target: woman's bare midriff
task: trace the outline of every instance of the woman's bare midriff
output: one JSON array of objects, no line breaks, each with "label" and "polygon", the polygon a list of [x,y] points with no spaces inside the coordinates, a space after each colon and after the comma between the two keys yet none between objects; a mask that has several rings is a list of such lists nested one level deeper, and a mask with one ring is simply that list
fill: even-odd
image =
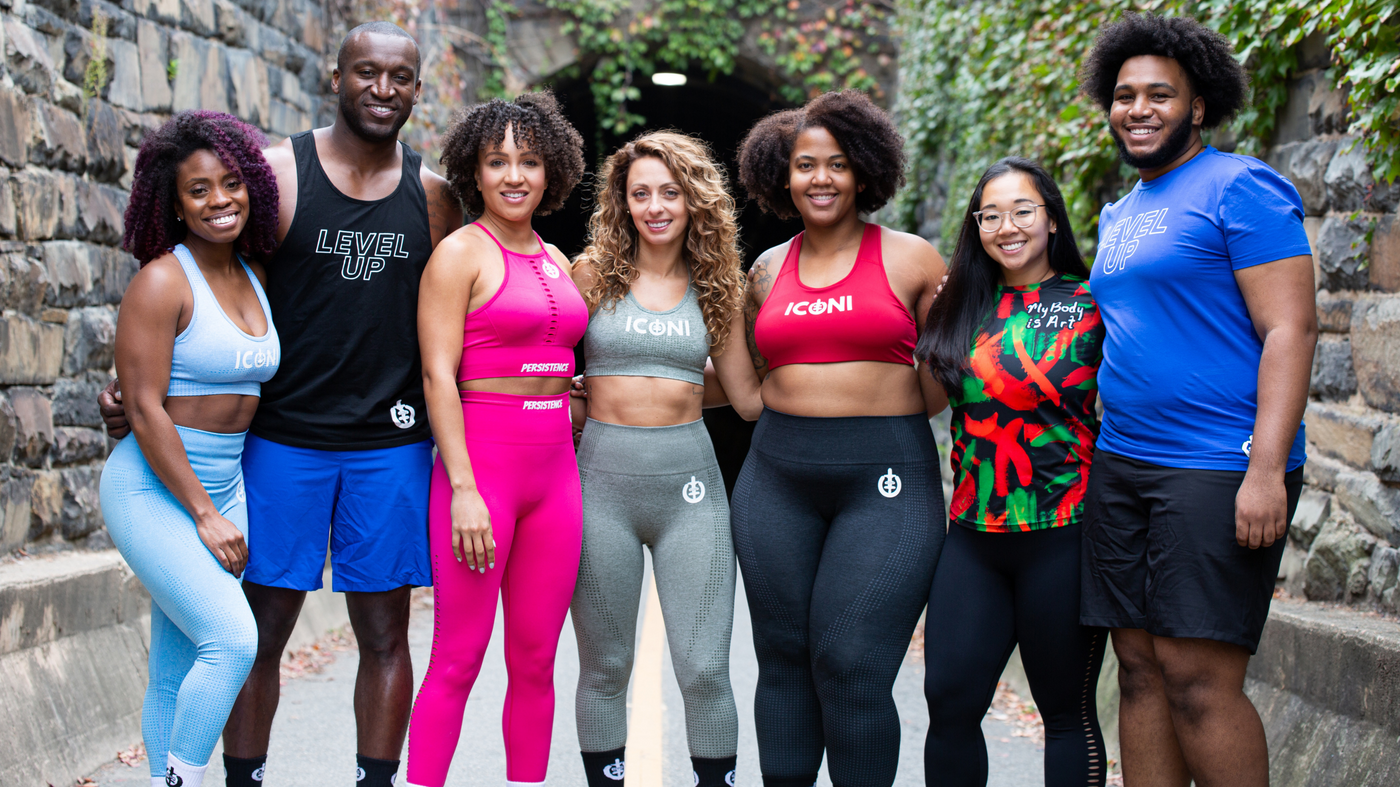
[{"label": "woman's bare midriff", "polygon": [[260,399],[258,396],[234,394],[219,394],[215,395],[167,397],[164,403],[164,408],[174,424],[203,431],[225,434],[236,434],[248,430]]},{"label": "woman's bare midriff", "polygon": [[588,393],[588,417],[594,420],[621,425],[646,427],[669,426],[692,422],[701,419],[705,385],[664,378],[621,376],[593,376],[584,378],[585,389]]},{"label": "woman's bare midriff", "polygon": [[572,380],[566,377],[500,377],[496,378],[485,378],[458,382],[457,386],[460,391],[475,391],[526,396],[548,396],[561,394],[569,390]]},{"label": "woman's bare midriff", "polygon": [[915,368],[909,365],[869,361],[852,361],[835,363],[785,365],[771,371],[763,382],[761,394],[765,407],[787,414],[808,417],[899,416],[925,412],[925,408]]}]

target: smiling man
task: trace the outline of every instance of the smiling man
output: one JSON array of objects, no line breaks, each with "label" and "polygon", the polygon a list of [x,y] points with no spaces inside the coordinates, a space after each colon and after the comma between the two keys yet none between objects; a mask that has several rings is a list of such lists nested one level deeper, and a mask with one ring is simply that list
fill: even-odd
[{"label": "smiling man", "polygon": [[[267,297],[283,342],[280,372],[265,385],[243,456],[250,531],[250,561],[242,584],[260,631],[257,659],[223,732],[228,786],[253,787],[261,783],[279,692],[279,662],[308,591],[319,589],[329,540],[335,591],[344,591],[361,658],[355,692],[358,787],[388,787],[397,771],[412,701],[413,679],[407,638],[410,587],[432,584],[426,525],[431,455],[416,327],[418,287],[426,263],[436,243],[462,225],[460,210],[443,180],[397,137],[420,95],[420,53],[413,38],[392,23],[372,22],[352,29],[341,44],[331,86],[339,101],[333,125],[298,134],[264,151],[279,187],[278,249],[267,263]],[[102,396],[103,411],[112,432],[123,432],[124,416],[113,396],[115,384]]]},{"label": "smiling man", "polygon": [[1246,667],[1260,640],[1292,514],[1301,488],[1304,447],[1302,421],[1316,336],[1313,272],[1300,197],[1291,183],[1257,159],[1220,152],[1202,141],[1202,130],[1218,127],[1245,103],[1248,80],[1225,39],[1190,19],[1130,15],[1103,30],[1081,73],[1082,90],[1105,110],[1123,161],[1138,169],[1141,179],[1126,197],[1103,208],[1091,285],[1107,329],[1099,383],[1105,413],[1090,480],[1083,537],[1082,624],[1110,627],[1120,665],[1122,762],[1129,785],[1267,785],[1269,776],[1267,748],[1260,717],[1242,690]]}]

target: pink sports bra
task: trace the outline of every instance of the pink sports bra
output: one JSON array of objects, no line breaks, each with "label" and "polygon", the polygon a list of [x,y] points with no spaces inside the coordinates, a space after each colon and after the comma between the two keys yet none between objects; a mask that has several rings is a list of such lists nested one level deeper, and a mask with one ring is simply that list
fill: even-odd
[{"label": "pink sports bra", "polygon": [[518,254],[505,247],[479,222],[478,227],[497,243],[504,259],[504,278],[497,292],[483,305],[467,314],[464,329],[463,351],[457,376],[458,382],[485,378],[531,376],[570,377],[574,375],[574,347],[584,335],[589,319],[584,300],[571,280],[549,257],[542,240],[536,235],[541,251],[531,255]]},{"label": "pink sports bra", "polygon": [[880,225],[866,224],[852,270],[843,279],[825,287],[809,287],[801,282],[798,266],[803,234],[794,237],[770,294],[761,306],[755,322],[755,343],[772,368],[790,364],[874,361],[912,365],[917,336],[916,321],[890,287],[883,263]]}]

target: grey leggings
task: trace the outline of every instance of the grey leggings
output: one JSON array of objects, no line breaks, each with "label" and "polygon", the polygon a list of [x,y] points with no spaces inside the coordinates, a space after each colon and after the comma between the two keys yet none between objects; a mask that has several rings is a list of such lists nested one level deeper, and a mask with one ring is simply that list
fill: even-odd
[{"label": "grey leggings", "polygon": [[724,483],[703,421],[664,427],[635,427],[610,424],[589,419],[577,453],[583,490],[583,548],[571,612],[579,645],[580,673],[576,709],[580,748],[587,753],[623,748],[627,737],[627,689],[631,671],[644,566],[643,544],[651,549],[657,588],[674,669],[684,701],[690,755],[716,759],[736,755],[737,713],[728,675],[736,569]]}]

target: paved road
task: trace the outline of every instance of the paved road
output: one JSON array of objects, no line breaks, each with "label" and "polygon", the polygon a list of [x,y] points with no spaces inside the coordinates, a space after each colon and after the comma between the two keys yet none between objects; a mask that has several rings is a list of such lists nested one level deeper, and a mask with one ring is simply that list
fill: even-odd
[{"label": "paved road", "polygon": [[[342,653],[322,671],[287,682],[273,734],[266,779],[266,787],[315,787],[353,784],[354,728],[350,702],[358,657],[353,651]],[[625,787],[693,787],[684,732],[683,706],[665,646],[658,611],[648,580],[629,704],[631,708],[628,773]],[[461,740],[447,787],[499,787],[504,783],[505,763],[500,725],[506,682],[501,645],[501,618],[498,613],[495,631],[479,681],[468,703]],[[557,705],[548,783],[580,787],[586,783],[577,750],[574,710],[578,663],[572,624],[567,622],[560,644],[555,680]],[[744,785],[760,784],[752,705],[757,673],[748,614],[741,588],[737,595],[731,666],[740,722],[738,775]],[[922,743],[928,720],[922,695],[922,668],[916,658],[905,660],[894,691],[904,727],[897,787],[923,786]],[[990,787],[1038,787],[1043,784],[1041,751],[1027,739],[1015,737],[1012,725],[988,717],[984,722],[992,770]],[[150,787],[144,760],[136,769],[112,763],[91,777],[99,787]],[[416,611],[409,631],[415,666],[420,680],[431,645],[431,611]],[[207,787],[222,787],[220,751],[215,751]],[[817,787],[831,787],[824,768]]]}]

